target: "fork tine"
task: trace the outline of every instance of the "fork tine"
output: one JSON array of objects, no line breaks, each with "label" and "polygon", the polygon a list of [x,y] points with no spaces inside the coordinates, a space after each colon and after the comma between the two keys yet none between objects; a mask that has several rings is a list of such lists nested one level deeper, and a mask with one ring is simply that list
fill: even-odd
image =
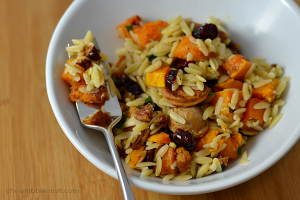
[{"label": "fork tine", "polygon": [[[118,117],[122,116],[122,113],[120,105],[116,94],[113,98],[111,95],[111,93],[109,85],[108,85],[109,83],[107,81],[106,86],[107,88],[110,96],[109,100],[105,102],[105,105],[103,107],[104,110],[108,112],[109,112],[110,116],[114,119],[114,122]],[[110,76],[108,72],[107,65],[106,66],[107,61],[102,61],[101,63],[103,66],[105,70],[105,74],[110,78]],[[94,38],[94,43],[97,49],[101,52],[101,51],[96,38]]]}]

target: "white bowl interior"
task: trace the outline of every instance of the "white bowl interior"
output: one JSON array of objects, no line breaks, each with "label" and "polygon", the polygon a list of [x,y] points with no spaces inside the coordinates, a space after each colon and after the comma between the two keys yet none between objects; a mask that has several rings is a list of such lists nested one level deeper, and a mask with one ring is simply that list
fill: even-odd
[{"label": "white bowl interior", "polygon": [[76,0],[70,6],[61,19],[53,35],[48,51],[46,66],[47,91],[52,108],[57,119],[64,132],[77,149],[98,168],[111,176],[117,178],[112,159],[104,137],[101,133],[81,126],[74,104],[70,102],[68,96],[69,88],[60,77],[62,73],[64,64],[67,58],[65,47],[73,39],[83,38],[87,30],[92,30],[92,34],[96,37],[102,52],[109,56],[111,62],[115,62],[117,57],[115,52],[117,48],[123,46],[123,41],[117,37],[116,27],[128,18],[136,14],[147,20],[167,20],[172,16],[176,17],[181,15],[197,22],[208,22],[208,17],[213,16],[225,22],[225,26],[229,33],[231,39],[241,45],[242,53],[246,58],[263,57],[269,62],[280,64],[284,70],[284,75],[292,78],[283,97],[287,103],[281,110],[283,117],[273,130],[266,130],[254,137],[250,138],[249,143],[243,150],[248,150],[250,163],[246,165],[238,165],[238,160],[232,161],[224,172],[199,179],[183,182],[172,181],[162,182],[162,179],[148,177],[141,179],[139,172],[126,168],[131,183],[137,187],[156,192],[172,194],[196,194],[210,192],[227,188],[245,181],[259,174],[271,166],[283,156],[299,139],[299,130],[300,124],[297,115],[300,111],[299,103],[300,95],[298,88],[300,84],[299,73],[300,53],[300,41],[297,36],[300,31],[300,12],[296,3],[292,1],[269,0],[263,1],[239,1],[233,0],[221,1],[189,0],[185,1],[175,0],[158,1],[160,0],[146,1],[135,0],[127,1],[98,1]]}]

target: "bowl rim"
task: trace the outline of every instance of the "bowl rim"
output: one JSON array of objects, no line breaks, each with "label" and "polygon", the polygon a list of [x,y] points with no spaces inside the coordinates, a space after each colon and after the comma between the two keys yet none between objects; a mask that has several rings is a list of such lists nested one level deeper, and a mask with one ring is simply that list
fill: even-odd
[{"label": "bowl rim", "polygon": [[[157,183],[152,182],[140,179],[132,176],[128,176],[129,181],[133,186],[150,191],[167,194],[184,195],[207,193],[222,190],[243,183],[265,171],[272,166],[284,156],[296,143],[300,137],[300,127],[297,127],[294,131],[295,138],[291,137],[280,148],[277,154],[273,154],[258,167],[254,167],[254,169],[245,172],[243,176],[228,178],[226,180],[226,185],[222,185],[224,182],[217,182],[213,183],[213,187],[211,184],[205,184],[200,187],[197,185],[176,185],[160,184],[159,187],[154,187],[159,185]],[[95,156],[88,152],[78,139],[69,134],[69,128],[62,121],[60,117],[60,113],[54,99],[55,99],[54,89],[52,86],[54,81],[51,72],[51,66],[54,66],[54,62],[53,58],[54,54],[53,48],[55,40],[59,37],[58,30],[61,29],[71,12],[72,8],[79,6],[85,2],[77,0],[78,1],[73,1],[64,13],[58,23],[54,31],[50,41],[47,53],[45,74],[46,78],[46,86],[48,98],[52,109],[55,116],[64,133],[70,141],[81,154],[94,165],[102,171],[112,177],[118,179],[115,169],[113,169],[106,163],[100,163]],[[292,0],[288,0],[284,2],[291,11],[300,19],[300,7]]]}]

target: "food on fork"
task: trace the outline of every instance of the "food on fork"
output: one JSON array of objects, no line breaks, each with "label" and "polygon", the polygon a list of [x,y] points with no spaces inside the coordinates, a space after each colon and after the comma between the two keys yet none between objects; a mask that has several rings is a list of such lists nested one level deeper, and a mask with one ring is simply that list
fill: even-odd
[{"label": "food on fork", "polygon": [[65,64],[65,67],[62,76],[63,80],[70,86],[71,86],[71,90],[69,94],[69,99],[73,102],[78,102],[79,100],[84,103],[88,106],[94,107],[99,109],[95,113],[82,120],[85,124],[96,125],[106,127],[111,123],[111,117],[101,108],[109,98],[109,94],[106,87],[106,82],[110,82],[109,83],[113,89],[115,87],[113,81],[107,76],[105,74],[104,66],[99,62],[102,61],[107,60],[107,56],[99,52],[94,43],[94,39],[90,30],[83,39],[74,39],[71,41],[75,44],[66,48],[67,52],[68,52],[69,58]]}]

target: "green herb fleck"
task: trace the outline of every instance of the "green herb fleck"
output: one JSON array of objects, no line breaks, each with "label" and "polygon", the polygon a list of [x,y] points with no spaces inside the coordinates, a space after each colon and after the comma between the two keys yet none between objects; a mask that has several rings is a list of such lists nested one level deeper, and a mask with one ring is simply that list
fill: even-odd
[{"label": "green herb fleck", "polygon": [[209,93],[208,96],[212,96],[216,94],[214,93]]},{"label": "green herb fleck", "polygon": [[217,116],[213,114],[209,117],[212,119],[215,119],[216,117]]},{"label": "green herb fleck", "polygon": [[126,28],[128,32],[132,30],[132,25],[129,25],[124,27]]},{"label": "green herb fleck", "polygon": [[218,83],[218,79],[210,79],[212,80],[208,80],[206,83],[207,86],[211,87],[217,84]]},{"label": "green herb fleck", "polygon": [[248,91],[250,95],[251,93],[251,91],[249,87],[248,86]]},{"label": "green herb fleck", "polygon": [[145,101],[145,104],[147,104],[152,101],[151,96],[148,96]]},{"label": "green herb fleck", "polygon": [[126,118],[126,115],[122,114],[122,118],[121,119],[115,126],[117,128],[122,129],[126,120],[127,116]]},{"label": "green herb fleck", "polygon": [[230,113],[233,113],[234,112],[234,108],[233,110],[230,106],[229,109]]},{"label": "green herb fleck", "polygon": [[149,55],[146,56],[151,63],[157,56],[156,56],[153,54]]},{"label": "green herb fleck", "polygon": [[221,170],[223,173],[224,169],[224,168],[221,164]]},{"label": "green herb fleck", "polygon": [[221,139],[225,139],[226,137],[227,136],[222,136]]},{"label": "green herb fleck", "polygon": [[241,155],[242,149],[242,147],[239,147],[238,150],[238,155]]},{"label": "green herb fleck", "polygon": [[230,134],[231,137],[236,135],[234,134]]},{"label": "green herb fleck", "polygon": [[111,76],[111,77],[115,84],[116,86],[119,82],[119,78],[115,77],[116,76]]},{"label": "green herb fleck", "polygon": [[228,72],[227,71],[223,69],[224,70],[222,70],[225,75],[228,75]]}]

